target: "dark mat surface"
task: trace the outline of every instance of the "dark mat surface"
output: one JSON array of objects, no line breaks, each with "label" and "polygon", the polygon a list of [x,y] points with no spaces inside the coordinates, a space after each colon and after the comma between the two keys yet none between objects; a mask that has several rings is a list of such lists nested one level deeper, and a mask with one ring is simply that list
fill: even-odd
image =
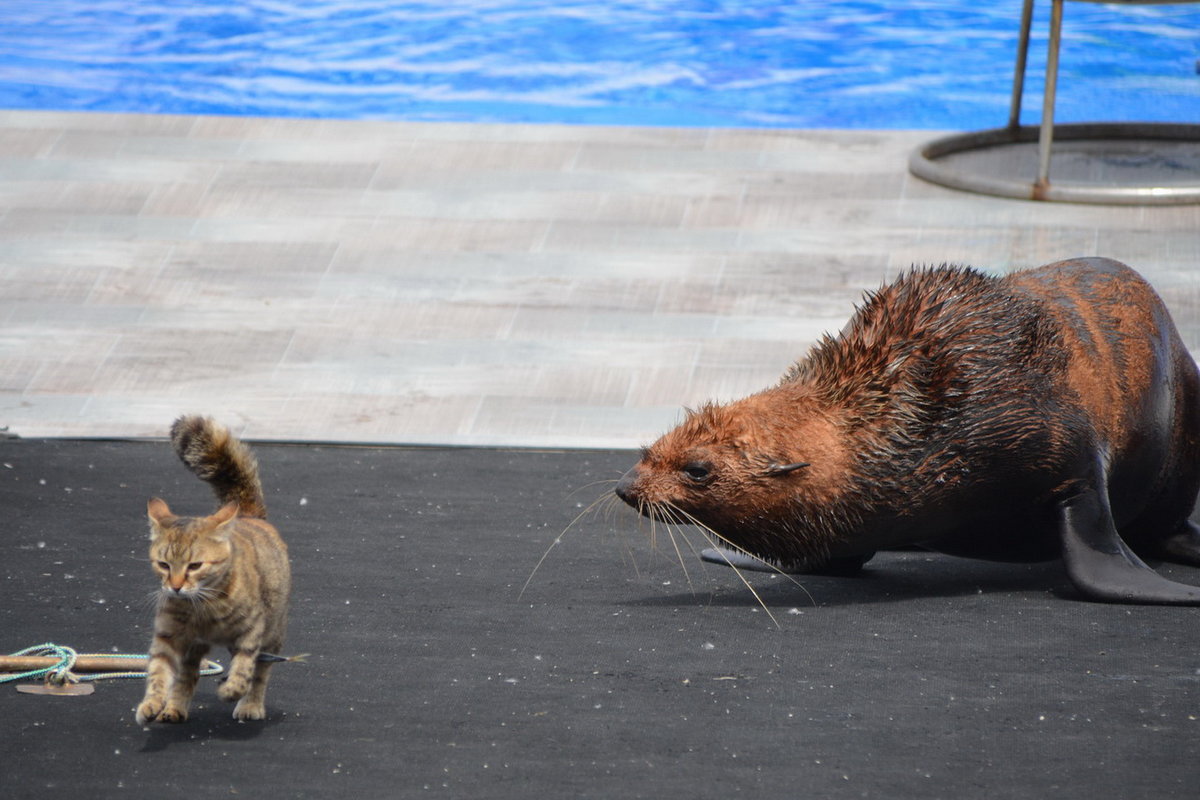
[{"label": "dark mat surface", "polygon": [[[521,598],[517,594],[547,547],[634,459],[631,453],[258,445],[272,518],[290,544],[295,579],[289,653],[310,652],[310,662],[276,668],[264,723],[236,723],[215,694],[215,679],[203,679],[189,723],[143,729],[132,720],[141,681],[107,681],[88,697],[35,697],[0,684],[0,797],[147,796],[167,788],[190,796],[527,798],[532,797],[925,797],[1194,798],[1200,790],[1200,609],[1110,606],[1079,602],[1058,564],[1014,567],[912,552],[882,554],[860,578],[806,577],[803,590],[770,575],[748,577],[779,623],[777,628],[732,571],[702,565],[685,549],[687,577],[661,528],[654,546],[631,512],[584,516],[550,553]],[[90,651],[145,652],[155,579],[145,561],[147,496],[159,494],[185,515],[213,511],[208,488],[185,472],[163,442],[0,441],[0,652],[51,641]],[[1200,584],[1200,569],[1163,569],[1179,580]]]}]

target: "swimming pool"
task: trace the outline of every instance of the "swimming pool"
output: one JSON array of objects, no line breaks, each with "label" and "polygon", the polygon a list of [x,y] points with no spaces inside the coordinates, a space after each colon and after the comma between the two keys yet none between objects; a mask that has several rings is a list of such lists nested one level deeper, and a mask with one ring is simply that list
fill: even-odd
[{"label": "swimming pool", "polygon": [[[0,0],[0,108],[393,119],[708,126],[867,128],[975,128],[1000,126],[1006,119],[1020,0],[983,3],[961,0],[765,2],[758,0],[645,0],[641,2],[582,0],[438,0],[432,3],[379,0],[207,0],[201,3],[178,0]],[[1200,122],[1200,10],[1195,6],[1149,6],[1120,9],[1073,3],[1067,8],[1057,118],[1063,122],[1092,119]],[[1042,2],[1026,103],[1037,116],[1048,2]]]}]

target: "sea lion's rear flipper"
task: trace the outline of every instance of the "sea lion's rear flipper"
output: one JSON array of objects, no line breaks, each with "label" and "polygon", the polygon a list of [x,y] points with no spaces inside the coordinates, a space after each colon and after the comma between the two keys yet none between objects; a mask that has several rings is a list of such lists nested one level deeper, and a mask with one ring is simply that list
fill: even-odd
[{"label": "sea lion's rear flipper", "polygon": [[1200,605],[1200,587],[1177,583],[1162,577],[1143,562],[1122,540],[1114,524],[1106,495],[1090,487],[1059,504],[1060,528],[1063,556],[1070,579],[1079,591],[1091,599],[1110,602],[1175,605]]},{"label": "sea lion's rear flipper", "polygon": [[779,574],[810,574],[848,576],[857,574],[874,553],[857,556],[832,558],[820,565],[812,567],[804,565],[776,565],[744,552],[720,547],[702,549],[700,557],[703,561],[742,570],[764,572]]}]

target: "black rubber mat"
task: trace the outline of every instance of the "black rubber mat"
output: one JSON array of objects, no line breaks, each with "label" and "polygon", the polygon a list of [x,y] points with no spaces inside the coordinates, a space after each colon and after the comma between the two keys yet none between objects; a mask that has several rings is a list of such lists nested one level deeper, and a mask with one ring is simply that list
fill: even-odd
[{"label": "black rubber mat", "polygon": [[[105,681],[87,697],[39,697],[0,683],[0,797],[147,797],[166,790],[191,797],[787,797],[1194,798],[1200,785],[1200,609],[1101,605],[1079,601],[1057,563],[1028,566],[984,563],[916,552],[881,554],[859,578],[805,577],[801,588],[769,575],[747,576],[777,625],[731,570],[701,564],[681,541],[682,562],[666,532],[638,522],[627,509],[588,514],[569,528],[519,595],[545,550],[634,459],[631,453],[258,445],[271,516],[289,543],[296,577],[288,653],[311,653],[308,663],[276,667],[263,723],[237,723],[215,693],[215,679],[203,679],[188,723],[144,729],[132,719],[141,681]],[[185,515],[213,511],[209,489],[179,466],[165,442],[0,441],[0,652],[51,641],[85,651],[145,652],[156,579],[145,561],[145,500],[158,493]],[[1175,579],[1200,584],[1200,570],[1174,568]]]}]

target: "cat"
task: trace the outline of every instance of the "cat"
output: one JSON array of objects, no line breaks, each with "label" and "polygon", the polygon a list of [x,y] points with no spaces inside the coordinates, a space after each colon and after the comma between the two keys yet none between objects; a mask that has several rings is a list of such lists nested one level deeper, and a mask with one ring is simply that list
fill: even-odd
[{"label": "cat", "polygon": [[220,424],[207,417],[182,416],[172,424],[170,436],[174,450],[188,469],[212,486],[221,506],[212,516],[188,518],[174,515],[164,501],[155,496],[147,504],[151,536],[149,558],[161,580],[147,670],[145,696],[136,711],[137,723],[186,721],[203,659],[213,644],[230,648],[231,662],[217,695],[226,702],[238,701],[232,715],[239,720],[262,720],[266,715],[264,700],[271,664],[255,660],[261,652],[280,653],[284,640],[291,580],[287,548],[276,529],[266,521],[266,509],[256,460],[251,450]]}]

